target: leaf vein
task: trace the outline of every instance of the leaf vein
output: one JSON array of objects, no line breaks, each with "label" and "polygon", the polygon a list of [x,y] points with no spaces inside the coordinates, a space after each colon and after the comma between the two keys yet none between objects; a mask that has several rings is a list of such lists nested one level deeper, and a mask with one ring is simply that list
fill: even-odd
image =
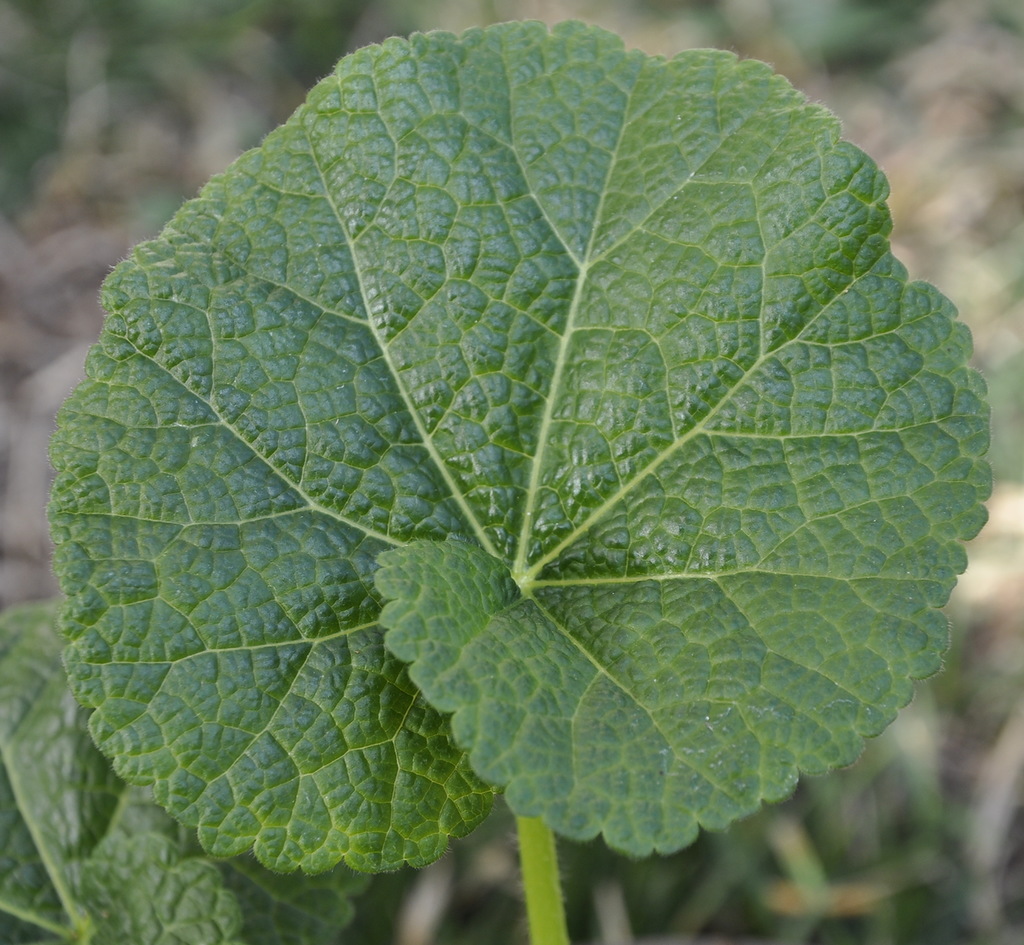
[{"label": "leaf vein", "polygon": [[[347,525],[369,537],[375,538],[391,545],[399,545],[405,543],[398,539],[366,524],[350,518],[314,500],[301,486],[275,465],[269,457],[259,452],[254,445],[245,439],[240,432],[225,419],[210,401],[137,346],[133,339],[125,337],[122,339],[131,346],[138,356],[160,368],[164,374],[206,407],[216,419],[216,424],[231,433],[239,442],[245,446],[252,456],[258,459],[288,487],[306,503],[308,510],[321,514],[338,522]],[[113,418],[103,417],[107,421]],[[225,524],[238,524],[233,522]]]},{"label": "leaf vein", "polygon": [[872,272],[873,267],[856,276],[847,286],[826,303],[803,325],[798,333],[777,348],[762,354],[707,413],[688,430],[667,446],[605,500],[597,506],[550,550],[544,554],[526,570],[521,570],[521,578],[528,583],[566,548],[606,515],[633,489],[698,434],[715,432],[721,435],[729,435],[727,431],[714,431],[709,428],[710,423],[729,402],[738,388],[752,376],[771,358],[777,356],[781,350],[800,341],[801,337],[840,295]]},{"label": "leaf vein", "polygon": [[458,487],[455,480],[428,433],[407,389],[401,382],[401,378],[385,341],[372,319],[362,273],[353,241],[350,237],[339,209],[330,191],[311,137],[307,128],[302,124],[302,130],[307,142],[312,159],[320,177],[324,198],[332,210],[343,238],[348,248],[368,323],[394,384],[408,411],[422,443],[437,471],[449,489],[452,497],[463,513],[467,523],[483,547],[493,556],[498,557],[493,543],[469,505],[465,495]]},{"label": "leaf vein", "polygon": [[[599,675],[603,676],[624,694],[649,718],[650,722],[672,752],[675,759],[696,773],[725,796],[738,800],[733,787],[715,778],[705,766],[696,764],[693,758],[679,752],[676,743],[665,731],[652,710],[623,682],[619,679],[558,621],[554,615],[537,600],[533,599],[537,607],[542,610],[563,635],[595,668]],[[583,701],[582,697],[573,716],[573,724]],[[594,682],[588,684],[588,691]]]}]

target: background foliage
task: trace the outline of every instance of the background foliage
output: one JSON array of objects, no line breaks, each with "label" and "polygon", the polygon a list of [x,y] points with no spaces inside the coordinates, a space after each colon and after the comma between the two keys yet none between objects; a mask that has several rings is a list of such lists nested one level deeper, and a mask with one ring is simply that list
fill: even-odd
[{"label": "background foliage", "polygon": [[[1024,200],[1024,8],[1015,0],[644,0],[520,0],[209,0],[0,0],[0,605],[52,595],[44,511],[48,479],[45,454],[53,412],[78,378],[86,346],[99,331],[98,284],[131,244],[155,233],[179,202],[284,118],[341,54],[360,45],[415,28],[461,28],[509,18],[586,19],[620,32],[629,44],[658,54],[712,44],[764,59],[843,118],[846,135],[873,155],[891,179],[895,255],[955,300],[975,335],[976,362],[989,379],[994,408],[992,457],[997,481],[989,525],[971,549],[972,563],[950,605],[953,647],[944,674],[920,688],[916,701],[851,770],[803,784],[794,798],[672,857],[631,863],[595,844],[563,847],[573,938],[613,944],[652,934],[723,935],[718,941],[850,943],[1011,943],[1024,931],[1024,685]],[[344,941],[405,945],[520,941],[518,890],[509,820],[500,812],[449,857],[421,873],[401,872],[374,880]]]}]

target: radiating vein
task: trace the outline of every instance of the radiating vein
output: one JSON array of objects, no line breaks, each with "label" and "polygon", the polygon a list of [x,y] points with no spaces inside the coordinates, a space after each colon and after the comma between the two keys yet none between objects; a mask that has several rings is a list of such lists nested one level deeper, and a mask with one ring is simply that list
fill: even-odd
[{"label": "radiating vein", "polygon": [[[653,207],[642,219],[594,257],[588,259],[592,264],[600,260],[608,259],[613,252],[638,233],[643,231],[648,222],[684,192],[706,165],[720,153],[723,147],[733,139],[752,118],[764,114],[757,108],[752,108],[744,118],[740,125],[727,135],[723,136],[716,146],[701,161],[695,168],[690,169],[685,179],[659,203]],[[778,111],[787,112],[794,111],[799,106],[791,106]]]},{"label": "radiating vein", "polygon": [[349,252],[368,324],[399,394],[414,424],[420,439],[435,468],[446,484],[452,497],[459,507],[477,539],[492,555],[499,556],[489,536],[470,506],[432,440],[409,393],[403,384],[387,344],[370,313],[367,294],[354,242],[350,237],[339,208],[329,188],[311,137],[305,125],[300,123],[300,127],[308,145],[310,154],[319,175],[324,197],[333,212],[340,232]]},{"label": "radiating vein", "polygon": [[[534,599],[536,605],[585,659],[596,669],[598,675],[605,678],[620,691],[636,706],[642,710],[670,750],[674,758],[698,774],[724,796],[734,796],[735,788],[712,776],[707,767],[697,763],[697,756],[684,751],[680,752],[678,743],[665,731],[654,713],[641,698],[636,695],[629,686],[612,673],[610,669],[593,654],[573,635],[558,620],[542,603]],[[585,701],[585,696],[580,698],[580,707]],[[579,714],[579,705],[573,718]]]},{"label": "radiating vein", "polygon": [[[513,577],[517,579],[526,571],[526,561],[535,505],[538,497],[546,447],[549,440],[556,402],[561,390],[563,376],[568,357],[568,352],[581,300],[586,287],[588,264],[584,261],[577,274],[577,279],[563,332],[559,342],[553,374],[538,430],[536,453],[531,466],[530,479],[524,499],[524,511],[522,528],[517,545],[516,559],[513,569]],[[618,157],[618,152],[627,124],[627,120],[635,82],[624,103],[617,139],[609,157],[605,180],[601,190],[584,259],[589,257],[597,233],[609,181]]]},{"label": "radiating vein", "polygon": [[[403,544],[401,540],[342,514],[316,501],[304,490],[300,484],[292,480],[266,457],[259,453],[254,446],[243,437],[240,432],[225,419],[211,402],[177,378],[150,355],[140,349],[131,338],[121,337],[140,357],[154,364],[169,378],[205,406],[216,419],[219,426],[227,431],[243,444],[251,455],[258,459],[285,485],[302,499],[310,511],[324,515],[350,527],[369,537],[374,538],[391,545]],[[248,520],[240,519],[239,521],[223,522],[218,524],[244,524]]]},{"label": "radiating vein", "polygon": [[[799,341],[801,337],[834,302],[834,298],[821,306],[800,328],[799,332],[777,348],[763,352],[737,381],[723,395],[713,408],[688,430],[667,446],[602,502],[590,511],[588,515],[553,547],[521,574],[522,583],[530,583],[549,563],[600,520],[628,494],[697,435],[710,433],[707,427],[730,401],[738,388],[758,371],[763,364],[777,356],[780,350]],[[870,269],[857,275],[846,288],[850,287],[871,274]],[[724,431],[714,431],[721,435],[725,435]]]}]

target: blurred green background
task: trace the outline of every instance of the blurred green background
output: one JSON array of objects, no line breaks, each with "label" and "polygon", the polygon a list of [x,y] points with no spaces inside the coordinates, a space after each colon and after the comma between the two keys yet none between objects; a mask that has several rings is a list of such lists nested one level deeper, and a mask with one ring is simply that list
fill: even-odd
[{"label": "blurred green background", "polygon": [[[854,766],[824,779],[805,779],[793,798],[671,857],[629,862],[597,844],[562,846],[573,940],[618,945],[636,941],[733,945],[776,942],[836,945],[1017,945],[1024,940],[1024,226],[1024,3],[1012,0],[521,0],[0,0],[0,605],[53,595],[44,509],[49,479],[45,450],[55,410],[79,377],[86,347],[99,331],[98,285],[132,243],[156,233],[179,203],[282,120],[346,50],[414,29],[459,29],[513,18],[582,19],[616,30],[630,45],[666,55],[692,46],[718,46],[767,60],[807,94],[839,113],[847,136],[871,153],[890,177],[895,249],[914,277],[931,280],[956,302],[975,336],[976,362],[989,380],[993,405],[993,463],[997,480],[988,526],[971,548],[971,564],[949,606],[952,645],[945,673],[920,686],[916,700]],[[359,919],[339,940],[367,945],[458,945],[524,942],[511,820],[503,811],[429,870],[380,876],[361,901]]]}]

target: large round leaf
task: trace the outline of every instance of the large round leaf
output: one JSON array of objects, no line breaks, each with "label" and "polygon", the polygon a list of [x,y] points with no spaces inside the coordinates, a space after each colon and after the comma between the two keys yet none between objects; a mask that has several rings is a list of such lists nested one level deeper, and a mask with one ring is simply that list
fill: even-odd
[{"label": "large round leaf", "polygon": [[[838,137],[837,122],[764,66],[715,51],[688,52],[668,61],[625,50],[614,36],[582,25],[507,24],[487,30],[390,40],[345,58],[288,123],[237,162],[111,275],[103,298],[110,314],[82,385],[63,410],[52,456],[59,471],[52,508],[73,686],[121,774],[146,784],[219,855],[253,846],[265,864],[322,869],[342,858],[365,869],[428,861],[487,813],[490,784],[507,790],[511,806],[577,838],[600,832],[631,853],[671,849],[790,790],[797,774],[847,763],[911,695],[911,681],[937,669],[947,633],[940,608],[965,560],[959,541],[979,530],[988,481],[982,383],[966,366],[970,339],[944,298],[907,276],[889,252],[885,181],[870,159]],[[390,597],[385,641],[378,594]]]}]

